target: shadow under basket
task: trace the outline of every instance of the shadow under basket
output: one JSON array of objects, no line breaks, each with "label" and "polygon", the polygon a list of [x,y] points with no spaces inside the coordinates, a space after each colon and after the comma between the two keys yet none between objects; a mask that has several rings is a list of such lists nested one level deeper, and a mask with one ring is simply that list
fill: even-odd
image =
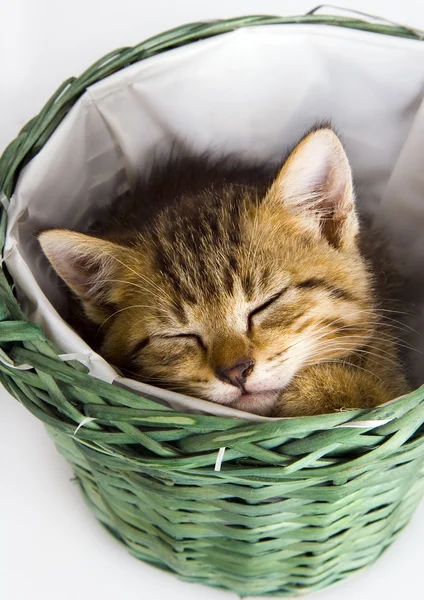
[{"label": "shadow under basket", "polygon": [[[244,60],[250,59],[257,75],[269,68],[274,86],[278,78],[279,60],[285,60],[285,88],[262,94],[275,114],[283,96],[297,107],[297,119],[290,113],[285,124],[259,124],[264,135],[251,144],[256,121],[243,113],[250,98],[244,87],[244,101],[229,99],[221,89],[219,111],[227,111],[224,124],[210,116],[214,131],[235,152],[254,145],[258,156],[266,156],[269,136],[278,136],[280,144],[300,134],[308,119],[333,117],[346,133],[346,149],[353,157],[356,131],[368,129],[374,142],[375,110],[349,111],[350,126],[343,121],[343,101],[329,107],[325,102],[326,84],[336,85],[348,67],[347,46],[376,49],[375,60],[395,67],[387,53],[394,51],[398,57],[424,51],[421,33],[409,29],[350,17],[321,16],[315,13],[300,17],[250,17],[186,25],[164,33],[135,46],[110,53],[78,77],[67,80],[39,113],[7,148],[0,161],[1,217],[1,241],[5,258],[0,278],[0,379],[6,390],[43,422],[60,451],[71,464],[86,501],[100,522],[139,559],[174,573],[182,579],[231,590],[242,596],[269,595],[290,596],[324,588],[374,561],[388,547],[409,520],[423,494],[424,418],[424,392],[421,388],[380,408],[309,417],[254,422],[236,418],[178,411],[130,389],[100,379],[74,356],[43,319],[43,307],[14,275],[15,264],[7,243],[11,214],[19,196],[18,187],[33,185],[36,160],[54,175],[61,156],[59,134],[67,127],[77,129],[81,124],[73,106],[78,102],[89,110],[95,103],[106,123],[113,109],[110,88],[118,75],[124,77],[121,89],[142,90],[146,115],[150,85],[156,85],[170,61],[179,74],[171,108],[181,117],[178,131],[158,118],[139,120],[139,138],[148,136],[152,143],[136,151],[119,135],[122,147],[111,146],[109,160],[119,165],[110,180],[87,192],[86,199],[99,198],[116,186],[139,160],[145,159],[164,140],[163,130],[182,140],[186,124],[194,125],[193,148],[207,147],[212,142],[195,111],[187,112],[179,90],[196,81],[205,90],[214,80],[211,56],[221,52],[221,60],[214,72],[235,82]],[[397,106],[402,137],[384,145],[387,166],[378,170],[386,178],[373,191],[377,197],[389,179],[418,108],[418,81],[402,105]],[[294,92],[286,73],[303,84],[303,74],[294,63],[298,50],[285,55],[279,40],[304,48],[309,60],[309,83],[314,80],[313,94]],[[333,78],[311,58],[323,40],[341,48]],[[65,222],[71,213],[72,197],[66,197],[66,178],[59,178],[55,188],[46,175],[38,197],[60,194]],[[257,51],[265,38],[275,60],[266,59],[261,70]],[[376,166],[361,161],[360,145],[351,163],[358,174]],[[363,94],[373,86],[374,73],[363,75]],[[142,64],[146,77],[139,86],[132,78]],[[185,61],[195,66],[196,77],[190,83]],[[44,207],[34,201],[34,224]],[[346,82],[340,84],[340,93],[354,94]],[[405,87],[391,74],[393,91]],[[380,117],[394,118],[382,102]],[[94,151],[86,162],[96,164]],[[29,269],[35,277],[38,263]],[[109,131],[117,124],[110,118]],[[138,103],[135,91],[130,102]],[[275,150],[277,137],[270,144]]]}]

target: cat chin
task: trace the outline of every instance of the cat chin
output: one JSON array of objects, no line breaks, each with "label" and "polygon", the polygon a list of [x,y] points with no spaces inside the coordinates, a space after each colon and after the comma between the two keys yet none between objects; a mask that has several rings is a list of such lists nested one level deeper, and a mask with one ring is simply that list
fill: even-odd
[{"label": "cat chin", "polygon": [[231,404],[232,407],[243,411],[264,416],[269,416],[273,411],[279,394],[279,390],[270,390],[265,392],[251,393],[247,393],[243,394]]}]

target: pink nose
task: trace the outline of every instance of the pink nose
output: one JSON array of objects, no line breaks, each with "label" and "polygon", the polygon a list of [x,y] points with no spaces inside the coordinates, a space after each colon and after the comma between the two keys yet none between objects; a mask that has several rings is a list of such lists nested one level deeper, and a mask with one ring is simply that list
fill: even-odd
[{"label": "pink nose", "polygon": [[254,366],[254,361],[251,359],[241,359],[236,363],[228,367],[216,367],[215,372],[216,376],[221,380],[234,386],[244,390],[244,385],[248,376],[252,373]]}]

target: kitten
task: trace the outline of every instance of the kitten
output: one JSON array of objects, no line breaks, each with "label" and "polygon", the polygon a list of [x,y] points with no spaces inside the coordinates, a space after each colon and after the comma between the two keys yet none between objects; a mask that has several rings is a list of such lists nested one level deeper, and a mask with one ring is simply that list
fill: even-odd
[{"label": "kitten", "polygon": [[90,322],[102,334],[98,349],[104,357],[130,376],[152,384],[262,415],[283,416],[306,415],[378,405],[408,391],[405,377],[399,361],[388,309],[381,309],[375,291],[379,286],[361,249],[350,165],[337,135],[325,125],[306,134],[278,171],[267,167],[236,167],[226,160],[213,163],[204,157],[173,160],[152,174],[131,197],[116,203],[88,234],[64,230],[44,231],[39,238],[43,251],[84,310],[84,323],[77,328],[83,333]]}]

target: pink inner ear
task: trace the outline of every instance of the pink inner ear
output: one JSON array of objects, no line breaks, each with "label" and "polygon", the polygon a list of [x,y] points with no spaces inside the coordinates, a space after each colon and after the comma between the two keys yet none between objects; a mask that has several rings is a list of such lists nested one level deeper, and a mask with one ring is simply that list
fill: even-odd
[{"label": "pink inner ear", "polygon": [[340,176],[340,174],[335,167],[329,169],[328,175],[321,192],[321,204],[323,209],[331,213],[334,218],[343,218],[353,207],[353,199],[352,186],[347,182],[345,178]]},{"label": "pink inner ear", "polygon": [[64,275],[63,277],[68,284],[78,290],[89,290],[90,282],[95,270],[92,265],[88,265],[87,261],[82,257],[65,257],[62,258],[64,262],[63,271]]},{"label": "pink inner ear", "polygon": [[104,250],[110,250],[108,243],[101,240],[70,231],[53,230],[45,232],[39,238],[42,249],[58,274],[73,291],[82,298],[87,300],[97,295],[102,285],[95,278],[102,272],[107,254]]},{"label": "pink inner ear", "polygon": [[354,202],[351,170],[347,157],[339,140],[331,129],[320,129],[305,137],[290,155],[277,178],[272,189],[273,202],[277,201],[300,218],[308,229],[321,235],[334,247],[345,250],[356,248],[356,235],[358,231],[358,223],[354,209]]},{"label": "pink inner ear", "polygon": [[347,212],[353,204],[352,181],[351,172],[347,157],[341,144],[334,132],[329,129],[322,129],[314,132],[307,136],[295,149],[290,156],[277,179],[281,199],[287,206],[304,210],[310,209],[318,212],[322,210],[336,215]]}]

